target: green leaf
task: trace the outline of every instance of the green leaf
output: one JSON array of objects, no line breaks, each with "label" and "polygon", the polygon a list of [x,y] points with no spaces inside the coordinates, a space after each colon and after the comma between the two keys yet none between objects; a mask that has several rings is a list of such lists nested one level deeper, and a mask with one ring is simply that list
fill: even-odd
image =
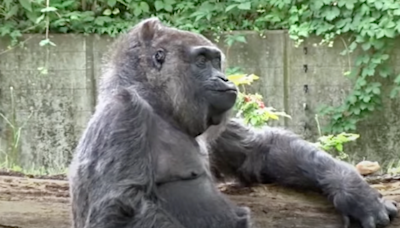
[{"label": "green leaf", "polygon": [[120,12],[119,8],[115,8],[112,12],[112,14],[116,15],[120,13]]},{"label": "green leaf", "polygon": [[246,10],[250,10],[251,8],[251,3],[249,0],[248,2],[242,3],[237,6],[239,8],[237,9]]},{"label": "green leaf", "polygon": [[370,13],[370,7],[366,4],[365,3],[363,4],[362,5],[360,10],[362,15],[366,15]]},{"label": "green leaf", "polygon": [[[366,103],[362,103],[359,105],[359,109],[362,110],[366,110],[368,106],[367,104],[369,103],[364,102]],[[369,98],[370,100],[370,97]],[[363,99],[364,101],[364,98]]]},{"label": "green leaf", "polygon": [[384,78],[387,78],[391,73],[392,75],[392,71],[391,67],[385,65],[385,66],[382,67],[379,71],[380,76]]},{"label": "green leaf", "polygon": [[141,15],[142,11],[140,7],[136,7],[134,10],[134,12],[133,12],[136,17],[140,15]]},{"label": "green leaf", "polygon": [[375,0],[374,2],[375,8],[379,10],[383,8],[383,3],[379,0]]},{"label": "green leaf", "polygon": [[164,5],[164,9],[168,12],[172,12],[173,10],[173,9],[172,5]]},{"label": "green leaf", "polygon": [[349,46],[349,50],[350,52],[354,51],[357,47],[357,43],[356,42],[352,42]]},{"label": "green leaf", "polygon": [[345,4],[347,9],[350,10],[352,10],[354,7],[356,1],[357,3],[357,0],[346,0],[346,4]]},{"label": "green leaf", "polygon": [[379,87],[374,87],[372,91],[374,94],[379,95],[381,92]]},{"label": "green leaf", "polygon": [[38,24],[44,19],[45,15],[46,14],[43,14],[36,19],[35,24]]},{"label": "green leaf", "polygon": [[29,0],[19,0],[19,1],[23,8],[30,12],[32,12],[32,10],[31,1]]},{"label": "green leaf", "polygon": [[370,102],[371,98],[370,96],[365,96],[363,99],[364,102],[366,103]]},{"label": "green leaf", "polygon": [[113,8],[116,4],[117,0],[107,0],[107,3],[109,7]]},{"label": "green leaf", "polygon": [[400,8],[397,9],[393,11],[393,15],[400,16]]},{"label": "green leaf", "polygon": [[39,44],[40,46],[44,46],[48,44],[49,42],[49,40],[47,39],[43,39],[45,40],[41,40]]},{"label": "green leaf", "polygon": [[25,13],[30,22],[35,23],[38,17],[38,12],[32,11],[33,12],[25,11]]},{"label": "green leaf", "polygon": [[382,54],[381,57],[382,60],[388,60],[390,56],[387,54]]},{"label": "green leaf", "polygon": [[47,7],[42,9],[41,10],[42,13],[49,12],[53,12],[58,10],[54,7]]},{"label": "green leaf", "polygon": [[345,18],[347,19],[342,19],[337,22],[336,25],[337,28],[342,28],[346,25],[350,23],[351,23],[351,19],[349,18]]},{"label": "green leaf", "polygon": [[49,45],[49,44],[53,46],[57,46],[55,44],[48,39],[43,39],[45,40],[41,40],[39,44],[41,46]]},{"label": "green leaf", "polygon": [[340,15],[340,11],[339,8],[335,7],[333,7],[329,10],[328,8],[328,10],[324,12],[325,17],[328,21],[332,21],[334,19],[338,16]]},{"label": "green leaf", "polygon": [[400,85],[400,74],[395,78],[394,82],[398,85]]},{"label": "green leaf", "polygon": [[246,43],[246,38],[243,36],[238,36],[234,39],[239,42]]},{"label": "green leaf", "polygon": [[370,60],[370,56],[366,54],[362,55],[361,55],[356,58],[356,65],[359,66],[362,64],[367,64]]},{"label": "green leaf", "polygon": [[361,109],[359,108],[355,108],[351,111],[356,115],[359,115],[361,111]]},{"label": "green leaf", "polygon": [[164,3],[162,1],[156,0],[158,1],[155,1],[154,5],[156,9],[156,11],[159,11],[164,8]]},{"label": "green leaf", "polygon": [[238,6],[238,4],[232,4],[228,6],[227,6],[225,10],[225,12],[227,12]]},{"label": "green leaf", "polygon": [[257,120],[254,118],[250,119],[250,121],[251,125],[256,126],[257,124]]},{"label": "green leaf", "polygon": [[389,28],[385,29],[384,30],[385,36],[390,38],[394,38],[396,34],[395,33],[394,29],[389,29],[391,28],[387,29]]},{"label": "green leaf", "polygon": [[68,1],[63,1],[58,8],[66,8],[74,5],[76,2],[75,0],[66,0]]},{"label": "green leaf", "polygon": [[104,9],[103,15],[108,16],[112,14],[112,11],[110,9],[106,9],[105,11]]},{"label": "green leaf", "polygon": [[365,51],[369,50],[371,47],[371,43],[369,42],[365,43],[362,44],[362,49]]},{"label": "green leaf", "polygon": [[390,98],[393,99],[397,96],[400,91],[400,87],[395,87],[395,88],[391,90],[390,94]]},{"label": "green leaf", "polygon": [[339,1],[335,1],[337,2],[337,6],[342,7],[345,5],[347,0],[337,0]]},{"label": "green leaf", "polygon": [[375,73],[375,69],[371,67],[367,67],[362,70],[362,75],[363,77],[368,76],[373,76]]},{"label": "green leaf", "polygon": [[374,40],[372,43],[375,48],[378,49],[382,49],[384,47],[385,43],[385,41],[383,40]]},{"label": "green leaf", "polygon": [[392,21],[388,21],[385,25],[386,28],[391,29],[389,28],[394,28],[396,25],[396,23]]},{"label": "green leaf", "polygon": [[357,84],[361,86],[365,86],[367,83],[367,82],[364,78],[360,78],[357,80]]},{"label": "green leaf", "polygon": [[385,35],[385,30],[384,29],[380,29],[376,34],[376,37],[379,39],[384,37]]},{"label": "green leaf", "polygon": [[343,145],[341,144],[336,144],[335,147],[338,151],[342,152],[343,150]]},{"label": "green leaf", "polygon": [[352,95],[348,97],[348,101],[352,104],[355,104],[357,101],[357,97],[353,95]]},{"label": "green leaf", "polygon": [[140,4],[140,6],[143,12],[144,12],[148,13],[150,9],[149,5],[145,2],[143,0]]},{"label": "green leaf", "polygon": [[12,17],[16,15],[18,12],[18,4],[17,6],[16,4],[12,6],[10,10],[6,13],[5,18],[5,20],[7,20]]},{"label": "green leaf", "polygon": [[324,2],[319,0],[315,1],[312,1],[311,5],[312,3],[312,7],[314,11],[315,10],[316,11],[321,9],[324,4]]},{"label": "green leaf", "polygon": [[164,0],[164,2],[166,5],[170,5],[171,6],[177,2],[174,0]]}]

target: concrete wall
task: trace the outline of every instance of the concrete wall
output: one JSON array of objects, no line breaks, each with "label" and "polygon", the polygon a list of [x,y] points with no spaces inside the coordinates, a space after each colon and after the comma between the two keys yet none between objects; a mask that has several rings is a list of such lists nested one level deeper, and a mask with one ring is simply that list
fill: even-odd
[{"label": "concrete wall", "polygon": [[[100,73],[101,59],[112,39],[98,36],[68,35],[52,35],[51,40],[56,43],[56,47],[39,47],[39,41],[44,38],[39,35],[28,35],[24,47],[7,51],[8,40],[0,40],[0,112],[12,119],[13,115],[19,124],[27,122],[21,132],[21,148],[19,154],[20,165],[27,169],[42,167],[56,171],[61,170],[68,164],[78,140],[93,110],[96,100],[96,86]],[[221,42],[219,46],[227,53],[229,66],[238,66],[250,73],[258,74],[262,78],[251,88],[264,96],[267,104],[290,114],[293,119],[283,119],[273,124],[287,127],[309,139],[315,141],[317,130],[314,118],[316,108],[321,104],[339,105],[351,87],[351,82],[341,74],[354,65],[351,57],[338,55],[344,48],[344,43],[338,40],[332,48],[314,46],[320,41],[316,38],[308,39],[300,48],[295,48],[285,31],[271,31],[265,33],[264,39],[255,33],[246,32],[248,43],[244,44],[238,43],[228,49]],[[400,152],[397,148],[400,146],[397,114],[400,110],[399,100],[386,100],[385,110],[377,113],[358,127],[362,137],[350,148],[356,160],[365,158],[385,163],[392,159],[398,159]],[[4,152],[8,151],[13,141],[12,129],[0,117],[0,160],[5,158]],[[47,75],[40,74],[37,68],[45,65],[49,70]],[[14,90],[15,108],[12,109],[10,87]],[[400,55],[396,55],[393,60],[394,65],[399,61]],[[304,103],[309,108],[304,110]],[[307,72],[303,69],[307,66]]]}]

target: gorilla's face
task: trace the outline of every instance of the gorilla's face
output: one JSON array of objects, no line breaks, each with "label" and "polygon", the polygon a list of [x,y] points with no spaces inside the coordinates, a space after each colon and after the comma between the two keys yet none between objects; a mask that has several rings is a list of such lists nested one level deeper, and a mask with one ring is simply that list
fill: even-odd
[{"label": "gorilla's face", "polygon": [[[233,83],[228,81],[223,72],[224,55],[210,40],[199,34],[172,28],[164,25],[155,17],[144,21],[135,26],[126,36],[120,38],[113,51],[117,53],[113,58],[114,63],[120,71],[115,78],[108,79],[107,85],[132,86],[143,89],[138,90],[142,98],[149,103],[157,114],[163,117],[166,121],[171,122],[192,136],[197,136],[203,133],[212,125],[217,125],[224,121],[230,110],[234,105],[237,95],[237,88]],[[102,88],[105,90],[110,88]],[[114,83],[109,80],[114,80]]]},{"label": "gorilla's face", "polygon": [[221,121],[225,113],[233,107],[235,103],[237,95],[237,89],[235,85],[227,79],[222,70],[222,54],[220,50],[211,46],[197,46],[189,48],[189,56],[191,73],[198,86],[197,90],[203,95],[208,110],[207,117],[208,125],[218,125]]}]

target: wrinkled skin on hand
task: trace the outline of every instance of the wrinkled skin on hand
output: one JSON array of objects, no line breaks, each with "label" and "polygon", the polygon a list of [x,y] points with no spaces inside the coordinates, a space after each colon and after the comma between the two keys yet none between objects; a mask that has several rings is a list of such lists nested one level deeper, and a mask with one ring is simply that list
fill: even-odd
[{"label": "wrinkled skin on hand", "polygon": [[[350,228],[350,222],[351,218],[358,220],[361,224],[363,228],[369,228],[384,227],[388,226],[395,217],[397,217],[398,211],[396,202],[392,200],[381,198],[383,197],[379,194],[378,199],[371,199],[370,204],[362,205],[359,203],[355,203],[351,200],[346,201],[341,204],[339,203],[334,205],[341,211],[344,211],[343,216],[344,228]],[[364,202],[366,202],[366,198],[364,198]]]}]

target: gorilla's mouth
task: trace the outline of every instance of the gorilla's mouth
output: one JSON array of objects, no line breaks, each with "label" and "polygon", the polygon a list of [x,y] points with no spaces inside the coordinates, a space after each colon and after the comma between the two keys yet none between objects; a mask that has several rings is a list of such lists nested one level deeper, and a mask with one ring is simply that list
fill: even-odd
[{"label": "gorilla's mouth", "polygon": [[228,88],[224,89],[221,89],[213,90],[214,92],[229,93],[237,93],[237,89],[235,88]]}]

